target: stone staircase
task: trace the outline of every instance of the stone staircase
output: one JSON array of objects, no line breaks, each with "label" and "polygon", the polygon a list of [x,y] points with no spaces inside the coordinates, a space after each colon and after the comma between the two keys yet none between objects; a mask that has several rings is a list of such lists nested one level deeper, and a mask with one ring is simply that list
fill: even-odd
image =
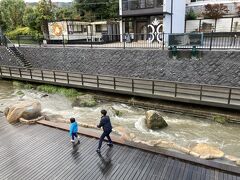
[{"label": "stone staircase", "polygon": [[26,60],[24,56],[15,46],[10,46],[12,47],[6,47],[9,53],[13,55],[18,59],[16,60],[20,60],[18,62],[24,66],[24,67],[28,68],[32,68],[32,67],[31,63],[27,60]]}]

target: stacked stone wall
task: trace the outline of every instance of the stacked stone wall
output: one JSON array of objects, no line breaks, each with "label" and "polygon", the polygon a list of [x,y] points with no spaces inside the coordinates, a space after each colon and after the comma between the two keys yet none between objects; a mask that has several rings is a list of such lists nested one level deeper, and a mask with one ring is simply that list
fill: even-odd
[{"label": "stacked stone wall", "polygon": [[183,58],[175,60],[169,57],[168,51],[154,50],[139,50],[133,49],[129,50],[119,49],[91,49],[69,48],[29,48],[23,47],[19,49],[31,63],[33,67],[38,68],[58,70],[71,71],[90,74],[98,74],[119,76],[130,77],[134,77],[172,81],[203,84],[232,86],[239,87],[240,85],[240,52],[234,51],[233,52],[227,51],[206,51],[201,53],[201,58],[197,60],[187,58]]}]

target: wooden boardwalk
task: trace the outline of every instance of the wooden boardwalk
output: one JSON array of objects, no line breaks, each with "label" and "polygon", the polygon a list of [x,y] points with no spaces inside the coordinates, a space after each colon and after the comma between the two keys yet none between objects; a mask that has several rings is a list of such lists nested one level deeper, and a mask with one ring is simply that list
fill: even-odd
[{"label": "wooden boardwalk", "polygon": [[12,125],[8,124],[4,118],[0,117],[0,180],[31,179],[78,179],[91,180],[110,179],[114,180],[121,179],[126,179],[137,180],[142,179],[165,180],[240,180],[240,176],[209,168],[184,161],[178,159],[157,154],[126,146],[115,144],[113,148],[109,148],[104,143],[102,150],[102,156],[98,155],[95,151],[98,143],[97,139],[84,136],[81,136],[81,144],[74,146],[70,143],[69,137],[66,131],[41,125],[24,125],[20,124]]}]

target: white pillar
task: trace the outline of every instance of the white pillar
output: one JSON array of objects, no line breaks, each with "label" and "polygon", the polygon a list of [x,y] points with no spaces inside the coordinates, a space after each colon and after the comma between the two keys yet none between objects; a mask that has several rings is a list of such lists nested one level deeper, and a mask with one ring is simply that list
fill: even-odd
[{"label": "white pillar", "polygon": [[[123,39],[123,35],[122,37],[123,33],[123,23],[121,19],[119,23],[120,29],[120,40],[122,43]],[[122,16],[122,0],[119,0],[119,15]]]},{"label": "white pillar", "polygon": [[[164,0],[163,7],[164,12],[168,12],[167,13],[163,19],[164,31],[166,33],[171,33],[171,27],[172,29],[172,33],[184,33],[185,23],[185,14],[186,4],[186,0]],[[172,18],[171,15],[171,11],[172,13]],[[171,21],[172,19],[172,23]],[[171,4],[172,3],[174,4]]]},{"label": "white pillar", "polygon": [[120,42],[124,41],[123,40],[123,23],[121,19],[119,23],[120,29]]}]

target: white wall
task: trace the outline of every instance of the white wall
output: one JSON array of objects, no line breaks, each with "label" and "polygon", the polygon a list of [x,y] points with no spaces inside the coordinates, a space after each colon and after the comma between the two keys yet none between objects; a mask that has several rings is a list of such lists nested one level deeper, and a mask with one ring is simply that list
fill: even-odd
[{"label": "white wall", "polygon": [[[215,20],[211,19],[202,19],[201,22],[201,26],[204,22],[206,23],[210,23],[212,24],[214,28],[213,30],[217,32],[232,32],[230,31],[236,32],[240,32],[240,19],[239,17],[235,17],[234,19],[233,17],[233,26],[231,31],[231,28],[232,18],[221,18],[217,20],[216,25],[215,24]],[[186,33],[192,32],[197,30],[198,32],[199,30],[199,26],[200,20],[187,20],[186,23]]]},{"label": "white wall", "polygon": [[[173,2],[173,13],[172,18],[173,22],[172,23],[172,33],[184,33],[185,25],[185,6],[186,0],[172,0]],[[170,14],[166,14],[163,20],[164,30],[165,33],[171,33],[171,16]],[[171,0],[164,0],[164,11],[170,13],[171,13]]]}]

